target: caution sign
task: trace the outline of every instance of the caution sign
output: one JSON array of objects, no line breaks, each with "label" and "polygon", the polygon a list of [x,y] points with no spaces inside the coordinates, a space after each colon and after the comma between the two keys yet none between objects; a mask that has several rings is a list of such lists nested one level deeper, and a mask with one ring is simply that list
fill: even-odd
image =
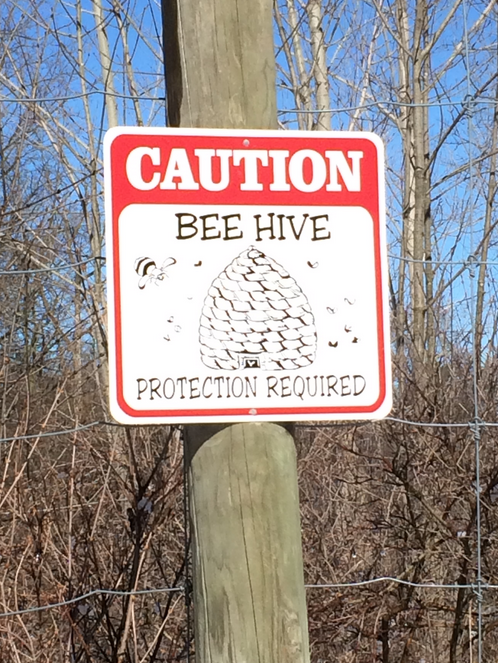
[{"label": "caution sign", "polygon": [[105,138],[105,175],[110,379],[111,414],[122,423],[181,423],[196,422],[360,419],[380,418],[390,412],[391,400],[384,195],[383,148],[380,139],[368,133],[246,131],[115,128]]}]

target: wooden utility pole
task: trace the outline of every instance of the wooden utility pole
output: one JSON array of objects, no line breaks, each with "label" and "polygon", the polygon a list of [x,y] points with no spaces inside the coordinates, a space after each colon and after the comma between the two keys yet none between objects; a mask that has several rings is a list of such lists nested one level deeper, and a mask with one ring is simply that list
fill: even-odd
[{"label": "wooden utility pole", "polygon": [[[255,423],[227,426],[188,426],[186,431],[192,531],[195,628],[196,632],[196,663],[307,663],[309,659],[306,607],[303,573],[295,449],[293,438],[284,427],[269,423]],[[277,129],[271,0],[163,0],[164,44],[167,82],[168,122],[170,126],[263,129]]]}]

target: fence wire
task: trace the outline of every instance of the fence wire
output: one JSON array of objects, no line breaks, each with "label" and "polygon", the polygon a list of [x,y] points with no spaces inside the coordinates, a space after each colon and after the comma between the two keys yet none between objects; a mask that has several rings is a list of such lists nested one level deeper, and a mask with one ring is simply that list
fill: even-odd
[{"label": "fence wire", "polygon": [[[72,606],[98,596],[135,597],[182,592],[185,596],[185,604],[190,605],[189,594],[191,590],[190,579],[179,587],[161,587],[138,590],[122,590],[101,588],[95,589],[62,601],[10,611],[0,612],[0,619],[25,615]],[[397,577],[383,576],[367,580],[347,582],[307,584],[304,585],[307,590],[326,589],[330,590],[363,588],[385,583],[405,586],[420,589],[432,589],[457,590],[468,589],[476,592],[484,589],[492,591],[498,590],[498,584],[481,583],[461,584],[425,583],[419,583],[408,581]],[[187,627],[189,622],[190,614],[187,618]]]}]

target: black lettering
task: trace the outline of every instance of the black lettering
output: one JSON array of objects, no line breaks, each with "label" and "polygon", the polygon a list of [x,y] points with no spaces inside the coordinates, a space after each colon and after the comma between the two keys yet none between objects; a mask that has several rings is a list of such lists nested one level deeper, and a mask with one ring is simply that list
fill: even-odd
[{"label": "black lettering", "polygon": [[[174,397],[175,393],[175,384],[173,379],[172,378],[168,378],[164,381],[163,385],[163,389],[162,389],[164,397],[169,400],[170,399]],[[169,382],[171,385],[171,395],[167,396],[166,389]]]},{"label": "black lettering", "polygon": [[[305,213],[304,215],[303,213],[303,220],[300,228],[298,232],[297,233],[294,224],[294,216],[292,215],[287,217],[289,221],[292,231],[296,239],[299,240],[303,231],[304,228],[309,215]],[[314,217],[317,218],[319,217]]]},{"label": "black lettering", "polygon": [[[141,400],[141,394],[145,392],[147,389],[147,380],[146,380],[142,378],[138,378],[137,380],[138,394],[138,400]],[[141,384],[139,383],[143,383],[143,388],[141,388]]]},{"label": "black lettering", "polygon": [[[328,390],[327,396],[331,396],[331,390],[333,390],[336,395],[339,395],[335,387],[337,384],[338,380],[336,376],[331,375],[326,377]],[[334,381],[331,383],[332,379]]]},{"label": "black lettering", "polygon": [[[306,378],[307,388],[308,393],[310,397],[315,397],[317,394],[318,388],[318,384],[317,382],[318,376],[315,375],[314,378],[308,377]],[[311,379],[314,379],[314,393],[311,393],[310,382]]]},{"label": "black lettering", "polygon": [[190,391],[190,399],[200,398],[199,383],[199,378],[195,378],[189,379]]},{"label": "black lettering", "polygon": [[[243,381],[241,377],[235,377],[232,381],[232,394],[235,398],[239,398],[241,397],[243,393],[244,387]],[[237,388],[237,392],[239,393],[236,393],[236,387]]]},{"label": "black lettering", "polygon": [[[328,214],[323,215],[319,215],[314,217],[310,217],[312,221],[313,225],[313,234],[312,241],[316,241],[329,239],[331,235],[327,228],[323,227],[318,227],[316,222],[320,219],[324,219],[328,222],[329,221]],[[323,236],[318,235],[322,232],[326,232],[327,234]]]},{"label": "black lettering", "polygon": [[[225,230],[223,240],[228,240],[239,239],[243,237],[243,233],[240,230],[238,226],[232,226],[228,225],[228,221],[233,218],[239,220],[241,219],[240,214],[229,214],[231,215],[222,216],[223,221],[224,219],[225,227],[224,225]],[[239,235],[233,235],[229,234],[233,231],[239,231]]]},{"label": "black lettering", "polygon": [[187,382],[187,378],[185,377],[181,377],[177,379],[177,384],[179,384],[181,392],[180,400],[181,399],[185,399],[184,390],[184,386],[185,386]]},{"label": "black lettering", "polygon": [[344,376],[340,377],[341,387],[341,396],[346,396],[351,395],[351,389],[349,384],[350,378],[349,374]]},{"label": "black lettering", "polygon": [[280,232],[279,230],[279,235],[278,239],[281,240],[285,240],[286,238],[284,234],[283,233],[283,219],[286,218],[285,215],[281,214],[278,214],[277,217],[279,221],[279,226]]},{"label": "black lettering", "polygon": [[[188,213],[177,213],[176,216],[178,220],[178,233],[176,239],[182,240],[189,239],[195,236],[198,231],[195,225],[197,221],[197,217],[195,215]],[[190,217],[191,221],[189,222],[185,222],[182,217]],[[190,234],[184,234],[183,231],[185,229],[190,229]]]},{"label": "black lettering", "polygon": [[[294,394],[302,400],[303,400],[303,396],[306,390],[305,385],[304,378],[300,376],[297,376],[294,380],[293,384],[293,388]],[[298,385],[298,381],[300,381],[300,386],[298,389],[297,383]]]},{"label": "black lettering", "polygon": [[270,225],[265,227],[260,226],[261,220],[261,215],[259,214],[253,215],[256,221],[256,225],[257,237],[256,241],[262,241],[261,233],[266,232],[270,232],[270,237],[268,238],[272,240],[276,238],[275,237],[273,230],[274,213],[269,213],[268,215],[270,219]]},{"label": "black lettering", "polygon": [[153,394],[155,394],[160,398],[162,397],[161,396],[158,391],[161,386],[161,381],[157,378],[153,378],[149,380],[150,392],[150,400],[154,400]]},{"label": "black lettering", "polygon": [[275,388],[278,382],[277,378],[274,376],[271,376],[267,377],[267,382],[268,392],[267,397],[269,398],[271,397],[271,393],[273,390],[274,395],[278,397],[278,395]]},{"label": "black lettering", "polygon": [[213,378],[209,377],[204,380],[202,388],[202,396],[207,399],[211,397],[212,396],[212,392],[211,392],[208,394],[206,394],[206,385],[209,383],[212,387],[212,379]]},{"label": "black lettering", "polygon": [[[356,396],[360,395],[364,390],[366,386],[366,382],[364,377],[360,375],[354,375],[353,378],[353,395]],[[362,382],[361,383],[361,388],[362,389],[358,390],[359,389],[357,385],[357,380]]]},{"label": "black lettering", "polygon": [[214,381],[217,387],[217,391],[218,393],[217,398],[221,398],[222,397],[221,392],[221,382],[223,381],[223,377],[216,377],[215,376]]},{"label": "black lettering", "polygon": [[290,384],[290,377],[288,376],[284,376],[286,377],[281,378],[281,396],[284,397],[288,397],[292,395],[291,393]]},{"label": "black lettering", "polygon": [[[201,241],[215,239],[221,238],[221,233],[217,230],[216,226],[207,226],[207,220],[213,218],[217,220],[219,219],[218,214],[210,214],[204,215],[200,217],[202,221],[203,231]],[[209,235],[210,231],[217,231],[217,234]]]},{"label": "black lettering", "polygon": [[253,385],[251,385],[251,378],[250,378],[246,376],[245,378],[246,390],[246,398],[249,397],[249,389],[254,397],[256,396],[256,384],[257,376],[253,376],[252,381],[253,379]]}]

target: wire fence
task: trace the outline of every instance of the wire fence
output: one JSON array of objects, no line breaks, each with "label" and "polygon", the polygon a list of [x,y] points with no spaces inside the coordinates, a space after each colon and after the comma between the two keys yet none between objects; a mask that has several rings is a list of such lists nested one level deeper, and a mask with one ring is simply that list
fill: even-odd
[{"label": "wire fence", "polygon": [[[0,618],[14,617],[67,607],[85,601],[94,597],[103,595],[110,596],[125,597],[186,592],[186,585],[176,587],[161,587],[138,590],[121,590],[101,588],[95,589],[62,601],[28,608],[4,612],[0,612]],[[467,589],[475,591],[479,590],[498,590],[498,585],[483,582],[479,585],[475,583],[467,584],[417,583],[395,577],[384,576],[356,582],[305,584],[305,588],[309,590],[320,589],[331,589],[331,590],[368,587],[375,585],[386,583],[401,585],[408,587],[423,589],[433,589],[458,590]]]}]

